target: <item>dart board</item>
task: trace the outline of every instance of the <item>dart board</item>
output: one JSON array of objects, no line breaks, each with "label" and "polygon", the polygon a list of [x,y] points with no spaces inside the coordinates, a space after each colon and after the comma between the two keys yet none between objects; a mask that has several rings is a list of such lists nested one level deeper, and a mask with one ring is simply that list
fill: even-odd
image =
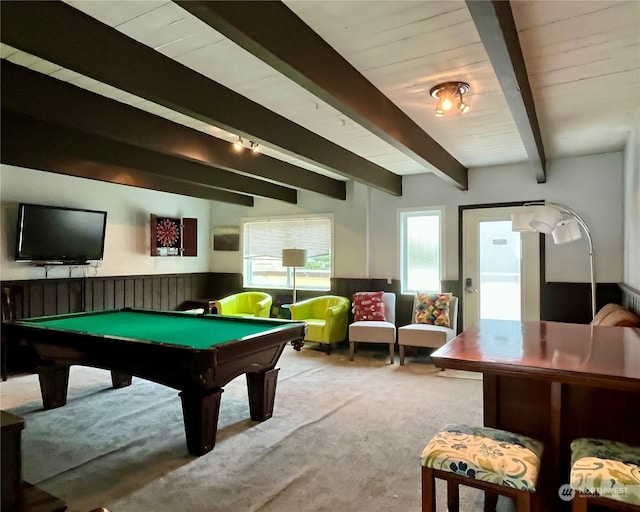
[{"label": "dart board", "polygon": [[181,242],[181,220],[174,218],[160,217],[152,216],[156,219],[152,219],[152,228],[153,232],[152,236],[154,240],[157,253],[158,256],[176,256],[180,254]]}]

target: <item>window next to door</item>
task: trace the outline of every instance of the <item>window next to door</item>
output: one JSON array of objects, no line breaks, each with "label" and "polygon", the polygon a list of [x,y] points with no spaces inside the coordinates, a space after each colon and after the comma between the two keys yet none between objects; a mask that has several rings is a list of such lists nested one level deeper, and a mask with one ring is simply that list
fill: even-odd
[{"label": "window next to door", "polygon": [[406,294],[412,294],[420,291],[425,292],[440,291],[442,274],[442,226],[443,208],[436,207],[422,210],[399,210],[401,293]]}]

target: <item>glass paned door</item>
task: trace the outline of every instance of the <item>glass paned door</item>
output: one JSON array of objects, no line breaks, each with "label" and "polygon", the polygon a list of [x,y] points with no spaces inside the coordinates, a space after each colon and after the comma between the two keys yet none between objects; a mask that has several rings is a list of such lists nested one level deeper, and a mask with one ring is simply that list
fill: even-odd
[{"label": "glass paned door", "polygon": [[526,320],[538,320],[540,312],[539,297],[540,273],[540,237],[538,233],[520,233],[511,231],[511,214],[525,210],[521,207],[469,209],[463,211],[463,291],[462,295],[463,323],[464,329],[483,319]]}]

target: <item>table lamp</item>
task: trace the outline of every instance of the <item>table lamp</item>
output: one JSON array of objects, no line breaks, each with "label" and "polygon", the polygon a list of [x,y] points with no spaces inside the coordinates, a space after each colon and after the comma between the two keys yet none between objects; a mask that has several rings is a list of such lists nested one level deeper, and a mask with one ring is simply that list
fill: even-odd
[{"label": "table lamp", "polygon": [[296,301],[296,267],[306,267],[306,250],[302,249],[282,249],[282,265],[285,267],[293,267],[293,303],[297,302]]}]

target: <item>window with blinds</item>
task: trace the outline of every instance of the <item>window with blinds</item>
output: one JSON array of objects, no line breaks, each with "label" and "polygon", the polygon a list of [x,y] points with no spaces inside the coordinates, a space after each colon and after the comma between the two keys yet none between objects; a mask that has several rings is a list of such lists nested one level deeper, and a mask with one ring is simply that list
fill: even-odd
[{"label": "window with blinds", "polygon": [[296,289],[329,290],[332,271],[332,244],[333,224],[331,216],[306,216],[242,221],[243,249],[243,274],[245,287],[278,288],[293,288],[293,268],[282,267],[282,250],[288,248],[306,249],[307,255],[307,263],[305,267],[296,267]]}]

